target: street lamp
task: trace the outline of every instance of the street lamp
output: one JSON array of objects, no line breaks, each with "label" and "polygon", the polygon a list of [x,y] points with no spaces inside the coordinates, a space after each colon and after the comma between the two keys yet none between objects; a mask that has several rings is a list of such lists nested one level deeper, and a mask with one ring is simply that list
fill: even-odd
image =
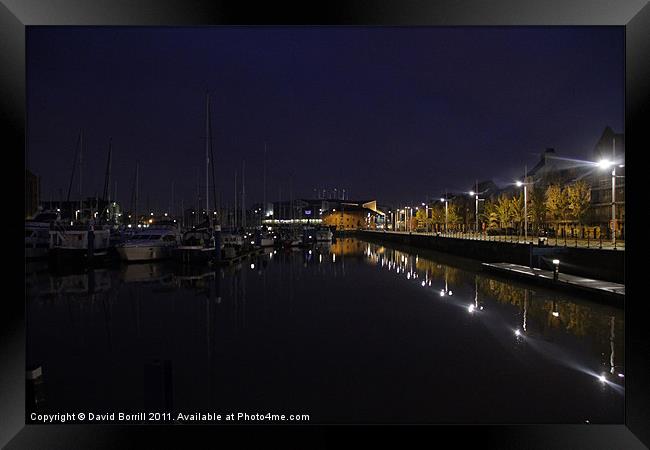
[{"label": "street lamp", "polygon": [[[517,181],[516,184],[519,188],[523,186],[524,190],[524,213],[525,227],[524,225],[525,231],[525,242],[527,242],[528,241],[527,236],[528,222],[527,207],[527,186],[534,184],[531,182],[527,182]],[[527,168],[525,168],[525,173],[524,180],[526,180],[527,176]]]},{"label": "street lamp", "polygon": [[554,266],[554,268],[553,277],[554,281],[558,281],[559,269],[560,260],[558,259],[553,259],[552,262]]},{"label": "street lamp", "polygon": [[475,231],[478,232],[478,215],[479,201],[483,201],[485,199],[480,199],[479,196],[478,187],[478,183],[476,180],[476,184],[475,187],[476,191],[470,191],[468,195],[476,197],[475,198]]},{"label": "street lamp", "polygon": [[429,230],[429,217],[428,208],[428,204],[427,204],[423,202],[422,205],[423,206],[425,207],[425,229],[427,233]]},{"label": "street lamp", "polygon": [[449,232],[448,231],[448,202],[447,193],[445,197],[446,198],[440,198],[440,201],[445,203],[445,233]]},{"label": "street lamp", "polygon": [[[617,176],[616,174],[615,151],[615,138],[613,138],[612,147],[612,161],[606,160],[608,159],[603,159],[597,163],[600,168],[607,170],[611,165],[612,169],[611,177],[612,183],[612,243],[615,249],[616,247],[616,215],[615,206],[616,202],[615,197],[615,181]],[[622,164],[621,167],[625,167]]]}]

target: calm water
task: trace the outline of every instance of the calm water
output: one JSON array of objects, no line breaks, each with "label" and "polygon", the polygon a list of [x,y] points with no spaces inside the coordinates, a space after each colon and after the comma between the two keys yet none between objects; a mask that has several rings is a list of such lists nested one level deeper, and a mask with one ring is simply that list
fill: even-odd
[{"label": "calm water", "polygon": [[379,246],[352,239],[342,239],[327,247],[269,253],[244,262],[240,266],[214,270],[181,268],[168,264],[141,264],[77,275],[57,276],[30,265],[27,282],[27,363],[43,368],[42,412],[172,410],[176,412],[212,411],[310,415],[311,423],[585,423],[624,423],[624,321],[623,310],[484,274],[473,264],[440,255]]}]

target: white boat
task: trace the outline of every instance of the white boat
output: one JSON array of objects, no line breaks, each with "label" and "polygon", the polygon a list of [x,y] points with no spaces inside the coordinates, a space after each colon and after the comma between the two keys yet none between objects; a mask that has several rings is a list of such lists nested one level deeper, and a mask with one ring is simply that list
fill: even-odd
[{"label": "white boat", "polygon": [[50,228],[61,220],[58,212],[52,211],[45,211],[38,214],[32,219],[25,222],[25,255],[26,259],[30,260],[43,258],[47,256],[50,246]]},{"label": "white boat", "polygon": [[173,249],[179,246],[181,242],[181,235],[177,229],[169,228],[149,228],[144,231],[140,231],[136,233],[127,241],[116,247],[117,252],[121,259],[127,261],[148,261],[164,259],[172,256]]},{"label": "white boat", "polygon": [[[49,231],[50,243],[50,248],[49,255],[54,262],[62,267],[69,263],[78,263],[88,261],[89,236],[90,232],[87,225],[77,225],[66,229],[59,227]],[[105,259],[108,255],[110,236],[110,229],[93,229],[93,257],[99,259]]]}]

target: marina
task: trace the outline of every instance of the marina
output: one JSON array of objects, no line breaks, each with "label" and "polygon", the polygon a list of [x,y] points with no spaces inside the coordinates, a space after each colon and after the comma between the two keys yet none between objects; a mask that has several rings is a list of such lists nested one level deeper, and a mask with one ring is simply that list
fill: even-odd
[{"label": "marina", "polygon": [[222,265],[179,265],[172,260],[133,264],[60,276],[49,273],[45,263],[27,268],[28,365],[40,368],[46,393],[36,407],[39,412],[92,408],[99,410],[121,409],[137,411],[170,405],[181,410],[190,405],[200,410],[265,409],[306,412],[314,423],[370,422],[375,423],[494,423],[507,419],[515,423],[543,421],[548,413],[561,422],[612,423],[623,413],[625,377],[623,310],[522,282],[510,282],[490,275],[470,261],[452,260],[444,254],[400,250],[349,237],[307,247],[260,249]]},{"label": "marina", "polygon": [[[25,357],[23,362],[27,426],[61,417],[73,424],[217,424],[217,416],[233,424],[320,425],[547,424],[625,426],[630,411],[627,394],[635,392],[634,357],[626,351],[631,329],[626,319],[626,292],[628,254],[637,247],[626,229],[625,35],[620,27],[190,27],[170,27],[29,27],[24,37],[27,93],[25,148],[25,303]],[[70,419],[64,414],[84,411],[88,419]]]}]

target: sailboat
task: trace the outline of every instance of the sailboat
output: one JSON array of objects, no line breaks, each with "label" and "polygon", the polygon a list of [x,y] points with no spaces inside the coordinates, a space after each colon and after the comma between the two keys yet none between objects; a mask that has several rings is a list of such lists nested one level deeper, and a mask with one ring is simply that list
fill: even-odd
[{"label": "sailboat", "polygon": [[[57,267],[68,267],[69,265],[84,264],[90,265],[107,259],[109,252],[110,230],[96,227],[93,218],[83,222],[83,209],[81,167],[83,148],[83,131],[80,131],[77,150],[74,162],[67,199],[68,205],[76,167],[77,155],[79,156],[79,185],[80,207],[75,213],[76,222],[71,220],[70,225],[59,223],[55,223],[50,230],[50,249],[48,254],[51,263]],[[110,160],[110,146],[109,148],[109,162]],[[100,206],[98,200],[96,206]]]},{"label": "sailboat", "polygon": [[206,96],[206,193],[206,218],[205,222],[196,226],[184,233],[181,244],[174,249],[174,256],[176,260],[187,264],[202,263],[206,263],[210,261],[215,257],[216,253],[215,228],[212,224],[212,218],[210,214],[209,201],[209,176],[211,141],[210,112],[210,95],[207,91]]}]

